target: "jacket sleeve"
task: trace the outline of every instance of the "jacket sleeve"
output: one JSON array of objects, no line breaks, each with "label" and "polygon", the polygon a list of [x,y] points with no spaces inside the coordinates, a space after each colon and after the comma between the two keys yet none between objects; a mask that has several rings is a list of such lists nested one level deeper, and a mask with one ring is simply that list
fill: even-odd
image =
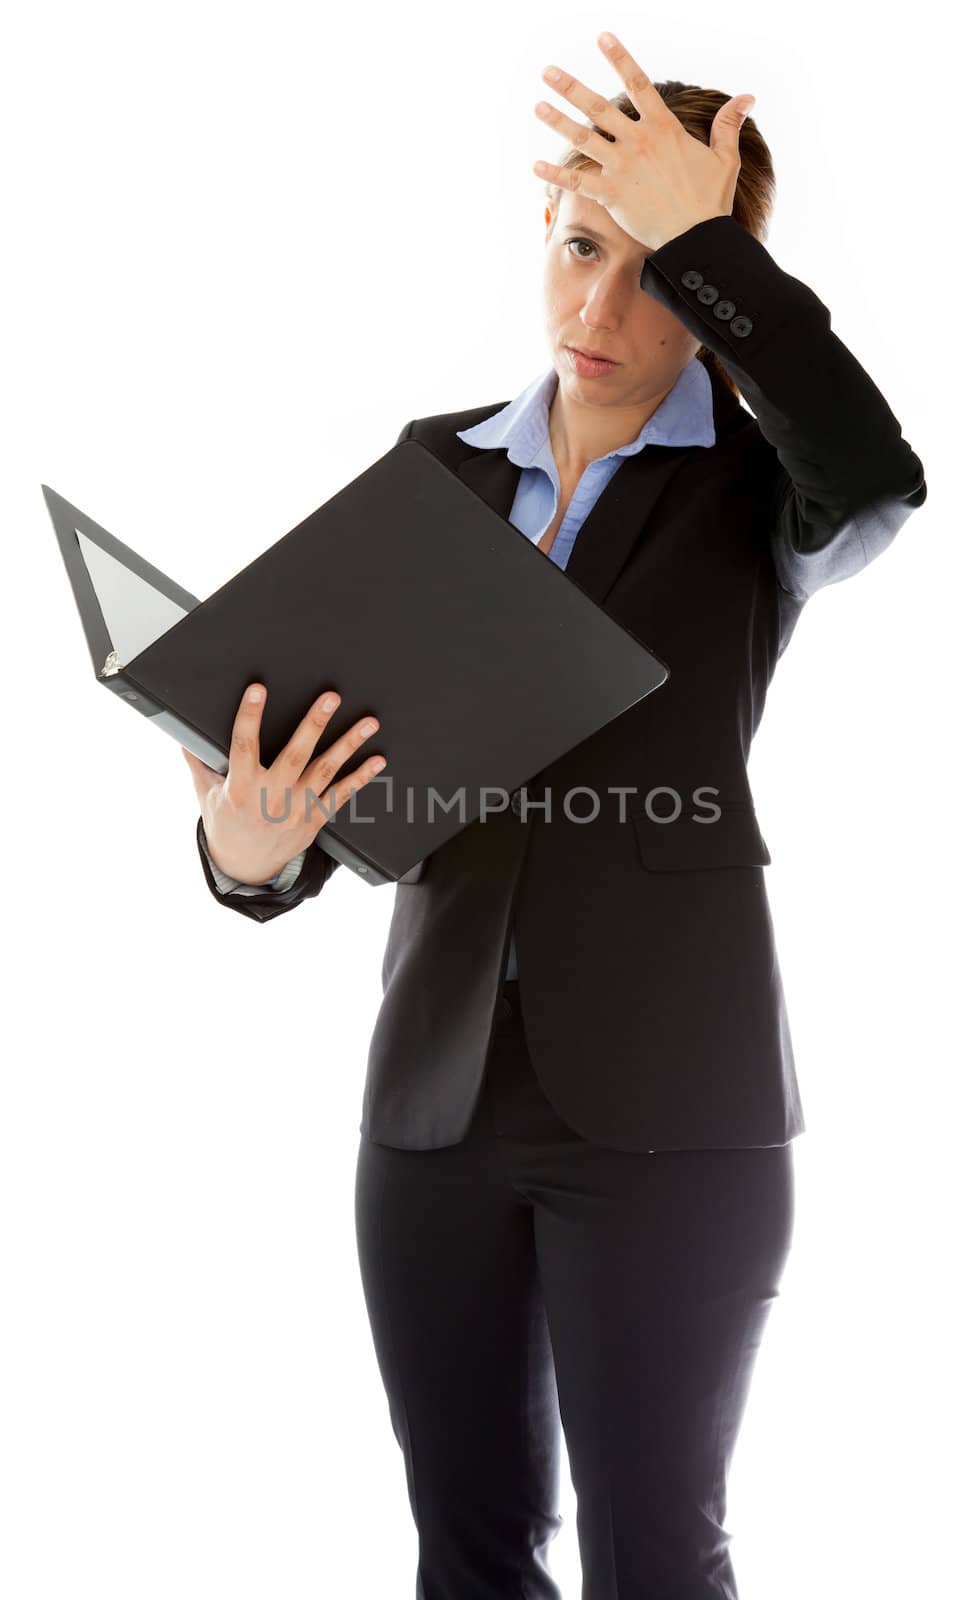
[{"label": "jacket sleeve", "polygon": [[887,547],[912,511],[926,501],[923,463],[902,437],[900,425],[873,381],[831,328],[830,312],[809,287],[777,266],[765,246],[732,217],[722,216],[699,222],[646,257],[640,286],[667,307],[720,361],[753,411],[760,432],[777,453],[778,469],[772,492],[772,552],[779,585],[802,604],[816,589],[854,575]]},{"label": "jacket sleeve", "polygon": [[197,822],[196,836],[199,855],[208,888],[218,902],[258,922],[266,922],[317,895],[338,866],[338,862],[316,846],[308,846],[297,877],[290,888],[284,889],[261,888],[253,885],[246,885],[224,892],[218,887],[206,848],[202,815]]}]

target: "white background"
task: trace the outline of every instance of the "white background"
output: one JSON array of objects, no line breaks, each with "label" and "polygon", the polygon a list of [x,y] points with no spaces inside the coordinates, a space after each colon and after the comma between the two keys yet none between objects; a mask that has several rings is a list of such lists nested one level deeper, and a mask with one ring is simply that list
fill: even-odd
[{"label": "white background", "polygon": [[[544,188],[531,166],[564,144],[535,115],[543,68],[555,62],[610,97],[620,89],[595,40],[612,27],[649,74],[757,96],[753,116],[772,148],[780,189],[768,250],[827,303],[835,328],[887,397],[926,470],[930,497],[875,566],[812,598],[777,673],[751,763],[808,1130],[797,1142],[798,1213],[792,1254],[761,1352],[732,1474],[728,1523],[742,1600],[960,1594],[966,1572],[971,1413],[967,1380],[970,1090],[967,790],[970,382],[969,73],[943,8],[697,4],[687,7],[392,7],[34,4],[4,30],[3,464],[7,1046],[0,1128],[1,1587],[10,1600],[167,1600],[415,1594],[416,1539],[359,1283],[352,1204],[362,1086],[393,890],[368,888],[343,869],[319,898],[264,927],[224,909],[206,891],[194,840],[197,800],[179,748],[98,689],[42,495],[44,481],[197,595],[206,596],[391,447],[407,419],[510,399],[549,364],[541,317]],[[580,1595],[573,1489],[564,1457],[562,1531],[551,1560],[567,1600]]]}]

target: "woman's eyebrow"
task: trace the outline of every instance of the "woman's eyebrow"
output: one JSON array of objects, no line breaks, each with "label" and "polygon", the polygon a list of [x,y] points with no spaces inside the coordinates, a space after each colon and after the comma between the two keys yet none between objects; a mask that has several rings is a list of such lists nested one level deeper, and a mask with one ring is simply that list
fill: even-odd
[{"label": "woman's eyebrow", "polygon": [[603,243],[607,242],[605,238],[602,234],[583,223],[569,223],[564,225],[564,231],[571,232],[582,232],[586,234],[594,240]]},{"label": "woman's eyebrow", "polygon": [[[611,244],[604,235],[582,223],[566,223],[563,229],[563,236],[567,237],[573,234],[582,234],[593,240],[603,244]],[[642,246],[640,254],[644,256],[655,254],[654,250]]]}]

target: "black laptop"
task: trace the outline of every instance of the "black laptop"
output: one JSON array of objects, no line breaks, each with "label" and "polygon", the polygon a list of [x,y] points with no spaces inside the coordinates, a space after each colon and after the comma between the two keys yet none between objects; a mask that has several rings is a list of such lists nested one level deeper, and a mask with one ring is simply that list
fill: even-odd
[{"label": "black laptop", "polygon": [[[386,756],[387,766],[332,813],[316,835],[315,843],[371,885],[396,881],[453,835],[667,680],[668,668],[418,440],[403,440],[202,602],[47,486],[42,486],[81,617],[97,680],[220,773],[226,773],[232,724],[247,683],[258,680],[268,686],[261,726],[261,763],[270,766],[318,694],[333,687],[343,697],[310,758],[320,754],[368,712],[381,724],[362,750]],[[343,777],[365,758],[358,751],[335,776]]]}]

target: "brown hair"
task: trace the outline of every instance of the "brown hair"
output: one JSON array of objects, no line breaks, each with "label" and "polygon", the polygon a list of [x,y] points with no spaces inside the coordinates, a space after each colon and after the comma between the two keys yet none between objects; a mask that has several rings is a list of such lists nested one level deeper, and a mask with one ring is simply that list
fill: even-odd
[{"label": "brown hair", "polygon": [[[731,216],[761,242],[765,242],[776,193],[776,180],[770,151],[752,119],[749,115],[741,126],[739,136],[740,168]],[[667,80],[653,84],[667,107],[689,133],[709,145],[711,124],[717,112],[733,96],[674,80]],[[714,352],[702,346],[696,355],[712,374],[718,376],[737,397],[740,392]],[[578,146],[569,145],[556,164],[569,169],[599,165]],[[612,98],[611,103],[632,120],[639,120],[638,111],[623,91]],[[547,182],[544,187],[552,212],[551,229],[555,225],[562,188]],[[588,123],[611,142],[614,136],[596,124]]]}]

